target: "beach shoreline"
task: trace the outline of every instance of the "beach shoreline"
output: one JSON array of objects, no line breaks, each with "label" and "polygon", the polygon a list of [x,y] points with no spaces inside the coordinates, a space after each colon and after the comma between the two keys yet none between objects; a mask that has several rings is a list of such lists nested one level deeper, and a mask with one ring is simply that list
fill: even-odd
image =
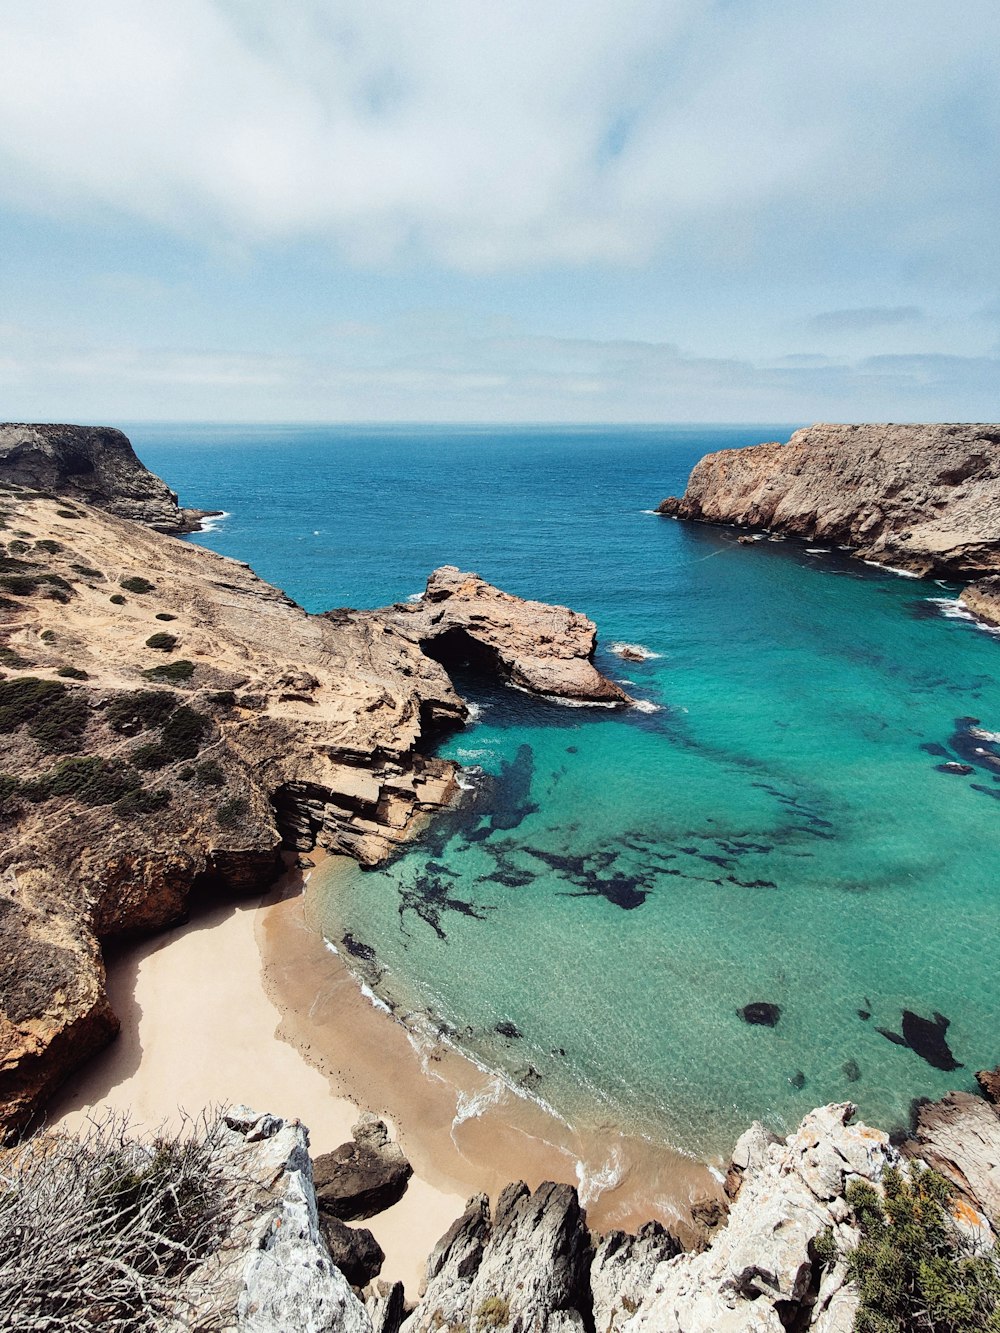
[{"label": "beach shoreline", "polygon": [[176,1124],[209,1108],[243,1103],[307,1124],[314,1156],[346,1142],[361,1110],[384,1117],[415,1170],[402,1201],[364,1223],[387,1254],[381,1277],[404,1282],[408,1297],[415,1298],[429,1252],[476,1192],[496,1196],[510,1180],[524,1179],[532,1188],[549,1178],[578,1185],[592,1227],[634,1229],[654,1216],[691,1242],[699,1238],[690,1204],[721,1197],[709,1166],[657,1145],[624,1138],[611,1124],[583,1134],[443,1043],[429,1047],[363,991],[360,983],[309,920],[309,875],[336,873],[336,863],[316,852],[314,870],[286,874],[263,896],[206,905],[186,924],[118,951],[108,960],[108,993],[123,1025],[119,1039],[68,1080],[49,1106],[48,1124],[75,1131],[105,1107],[127,1115],[136,1130]]}]

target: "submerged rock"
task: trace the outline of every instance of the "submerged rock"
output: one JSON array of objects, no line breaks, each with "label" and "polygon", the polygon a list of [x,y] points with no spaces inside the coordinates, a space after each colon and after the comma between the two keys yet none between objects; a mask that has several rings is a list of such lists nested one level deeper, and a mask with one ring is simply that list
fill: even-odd
[{"label": "submerged rock", "polygon": [[779,1005],[764,1001],[754,1001],[737,1010],[738,1015],[749,1025],[755,1025],[773,1027],[777,1024],[781,1014],[781,1009]]},{"label": "submerged rock", "polygon": [[366,1115],[352,1130],[353,1139],[332,1152],[316,1157],[314,1164],[314,1178],[318,1205],[321,1213],[342,1221],[364,1219],[383,1211],[399,1200],[405,1192],[412,1168],[397,1144],[391,1141],[384,1122]]}]

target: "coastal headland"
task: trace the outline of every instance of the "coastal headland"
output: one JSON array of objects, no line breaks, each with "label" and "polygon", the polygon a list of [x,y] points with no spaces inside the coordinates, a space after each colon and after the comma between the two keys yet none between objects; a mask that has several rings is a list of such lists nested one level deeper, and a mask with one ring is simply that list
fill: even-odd
[{"label": "coastal headland", "polygon": [[[819,424],[795,432],[787,443],[773,442],[707,454],[694,467],[683,496],[662,499],[656,511],[665,516],[801,538],[847,548],[858,558],[928,577],[942,577],[965,582],[1000,571],[1000,424]],[[996,590],[992,583],[978,584],[967,601],[970,610],[988,620],[997,615]]]}]

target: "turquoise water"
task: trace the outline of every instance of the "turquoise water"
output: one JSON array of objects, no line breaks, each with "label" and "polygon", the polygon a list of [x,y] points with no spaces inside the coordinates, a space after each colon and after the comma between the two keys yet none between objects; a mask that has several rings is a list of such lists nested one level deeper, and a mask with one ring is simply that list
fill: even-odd
[{"label": "turquoise water", "polygon": [[[912,1099],[972,1084],[972,1071],[1000,1060],[997,960],[1000,746],[974,731],[1000,732],[1000,640],[946,614],[958,590],[912,581],[792,542],[737,545],[731,532],[669,522],[643,511],[682,487],[691,465],[705,450],[788,436],[790,425],[739,428],[526,430],[133,427],[138,453],[191,503],[227,509],[231,517],[194,540],[245,560],[313,611],[336,605],[378,605],[419,591],[430,568],[447,561],[469,567],[516,593],[569,604],[595,618],[601,634],[599,665],[659,711],[618,713],[545,704],[468,678],[461,687],[481,708],[479,720],[440,749],[471,769],[469,803],[435,824],[425,841],[383,871],[351,873],[349,886],[327,902],[327,934],[388,999],[427,1011],[475,1056],[526,1084],[574,1120],[614,1122],[700,1153],[724,1153],[752,1116],[786,1130],[813,1104],[851,1098],[868,1118],[890,1127],[906,1121]],[[932,1054],[942,1069],[901,1043],[903,1011],[949,1023]],[[758,1001],[779,1007],[775,1026],[746,1023],[738,1011]],[[641,644],[658,656],[634,664],[608,651],[614,640]],[[938,771],[948,758],[972,761],[969,777]]]}]

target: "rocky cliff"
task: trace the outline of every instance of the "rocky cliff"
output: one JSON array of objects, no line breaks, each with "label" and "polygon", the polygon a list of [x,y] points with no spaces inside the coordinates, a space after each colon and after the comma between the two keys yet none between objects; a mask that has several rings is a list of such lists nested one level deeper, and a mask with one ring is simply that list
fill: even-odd
[{"label": "rocky cliff", "polygon": [[709,454],[694,467],[683,498],[670,497],[661,502],[657,511],[668,516],[782,533],[849,547],[860,557],[922,574],[961,578],[1000,570],[1000,425],[819,425],[795,432],[786,445],[775,442]]},{"label": "rocky cliff", "polygon": [[53,424],[28,424],[0,423],[0,479],[35,491],[75,498],[166,533],[196,532],[206,511],[179,508],[177,495],[139,461],[126,435],[112,428]]},{"label": "rocky cliff", "polygon": [[430,745],[442,729],[461,725],[468,713],[441,663],[423,649],[431,639],[481,649],[503,674],[549,694],[626,701],[590,664],[594,625],[569,611],[520,602],[471,575],[448,569],[430,578],[426,610],[308,614],[241,564],[170,538],[101,509],[0,482],[0,730],[6,749],[0,768],[0,1128],[20,1126],[61,1078],[113,1036],[118,1025],[104,992],[102,942],[131,933],[157,930],[184,917],[192,891],[259,892],[282,867],[282,855],[317,845],[376,865],[420,830],[429,813],[456,799],[455,765],[429,756]]},{"label": "rocky cliff", "polygon": [[[366,1230],[337,1220],[345,1214],[364,1218],[390,1205],[399,1192],[379,1193],[404,1159],[373,1118],[362,1120],[352,1143],[312,1163],[304,1125],[238,1107],[207,1127],[194,1159],[206,1182],[188,1176],[187,1192],[212,1206],[213,1239],[188,1245],[173,1288],[158,1277],[157,1308],[178,1312],[154,1326],[271,1333],[292,1329],[357,1333],[688,1333],[851,1333],[854,1328],[987,1328],[1000,1291],[994,1228],[1000,1115],[991,1101],[955,1093],[921,1109],[915,1141],[897,1149],[883,1132],[855,1121],[851,1104],[821,1106],[782,1141],[756,1123],[738,1140],[726,1184],[733,1201],[729,1216],[702,1251],[686,1253],[660,1224],[649,1222],[636,1233],[592,1234],[573,1186],[547,1181],[533,1191],[522,1183],[509,1184],[493,1205],[477,1195],[430,1252],[418,1303],[407,1308],[401,1284],[375,1280],[384,1259]],[[874,1206],[897,1192],[911,1171],[905,1153],[948,1174],[957,1187],[930,1224],[942,1256],[950,1244],[961,1261],[950,1266],[942,1257],[928,1287],[941,1293],[941,1312],[972,1310],[973,1285],[958,1299],[942,1294],[974,1254],[989,1276],[974,1321],[908,1320],[899,1310],[883,1324],[868,1314],[856,1325],[860,1298],[849,1267]],[[21,1311],[52,1305],[48,1291],[24,1293],[19,1264],[31,1261],[31,1221],[45,1204],[31,1183],[38,1175],[14,1166],[9,1177],[22,1183],[0,1202],[0,1298],[13,1285]],[[906,1229],[899,1246],[912,1245],[922,1214],[898,1213]],[[870,1269],[876,1294],[892,1291],[893,1272]],[[129,1148],[140,1172],[155,1170],[155,1159]],[[43,1247],[50,1266],[58,1261],[58,1235]],[[988,1093],[996,1085],[997,1072],[980,1076]],[[105,1134],[104,1162],[114,1137]],[[69,1305],[80,1298],[69,1283]]]}]

